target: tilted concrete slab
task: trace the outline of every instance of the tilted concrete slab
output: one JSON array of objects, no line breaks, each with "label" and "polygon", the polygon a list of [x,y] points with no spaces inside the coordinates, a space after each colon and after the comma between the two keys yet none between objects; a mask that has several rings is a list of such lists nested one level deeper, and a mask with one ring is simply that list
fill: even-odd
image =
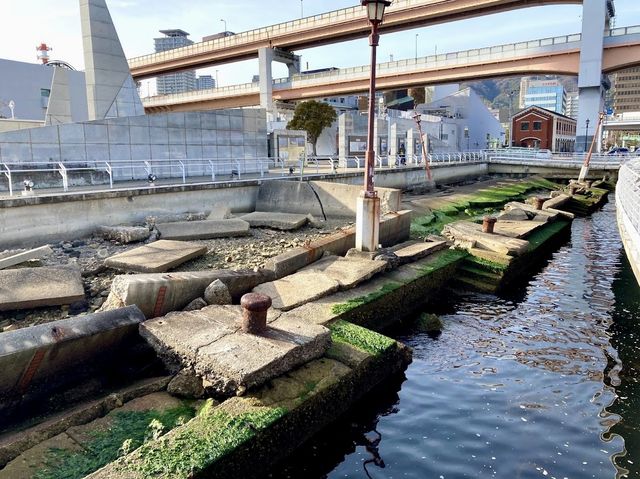
[{"label": "tilted concrete slab", "polygon": [[[68,382],[77,381],[81,374],[78,365],[83,365],[82,371],[89,370],[89,364],[98,362],[102,356],[116,353],[119,347],[129,344],[128,340],[137,337],[137,325],[145,319],[142,313],[136,306],[117,310],[61,320],[51,323],[47,323],[0,334],[0,395],[3,399],[0,403],[0,419],[10,407],[23,407],[23,401],[49,395],[54,388]],[[46,268],[38,268],[39,272]]]},{"label": "tilted concrete slab", "polygon": [[401,245],[396,250],[394,247],[393,252],[400,258],[402,262],[414,261],[428,256],[433,253],[449,247],[445,241],[437,241],[435,242],[408,242]]},{"label": "tilted concrete slab", "polygon": [[179,222],[157,224],[156,227],[162,239],[185,240],[212,239],[218,238],[244,236],[248,235],[250,226],[247,222],[240,219],[225,219],[221,220],[210,220]]},{"label": "tilted concrete slab", "polygon": [[230,270],[211,270],[207,271],[127,275],[116,276],[112,282],[111,291],[102,309],[106,310],[131,305],[137,305],[149,319],[160,316],[172,311],[179,311],[196,298],[203,296],[207,286],[217,279],[223,282],[227,287],[234,301],[238,301],[242,295],[250,291],[257,285],[273,278],[251,270],[234,271]]},{"label": "tilted concrete slab", "polygon": [[154,273],[165,272],[182,264],[185,262],[203,255],[207,253],[207,247],[204,245],[179,241],[160,240],[150,244],[118,254],[106,259],[104,264],[111,268],[129,272]]},{"label": "tilted concrete slab", "polygon": [[243,220],[249,223],[251,227],[262,227],[283,230],[296,230],[308,223],[308,216],[306,215],[290,213],[268,212],[256,211],[240,217]]},{"label": "tilted concrete slab", "polygon": [[273,307],[285,311],[295,308],[309,302],[323,297],[337,291],[340,287],[340,283],[327,275],[317,271],[314,270],[310,271],[302,271],[278,280],[256,286],[252,291],[258,293],[265,294],[271,298]]},{"label": "tilted concrete slab", "polygon": [[324,258],[302,269],[302,271],[314,271],[319,272],[338,282],[341,289],[350,289],[367,280],[376,274],[385,270],[387,266],[386,261],[379,261],[363,259],[359,259],[345,258],[336,256]]},{"label": "tilted concrete slab", "polygon": [[26,268],[0,271],[0,311],[35,308],[45,306],[67,305],[85,298],[85,294],[79,269],[71,267],[40,267],[38,268]]},{"label": "tilted concrete slab", "polygon": [[278,311],[273,312],[267,331],[261,335],[244,334],[240,328],[242,313],[240,306],[211,306],[197,312],[172,313],[164,317],[150,320],[140,325],[140,332],[172,369],[190,367],[207,382],[208,392],[222,395],[243,394],[245,390],[257,386],[294,368],[323,355],[330,345],[330,331],[322,326],[291,318],[280,316]]},{"label": "tilted concrete slab", "polygon": [[520,221],[498,220],[494,226],[494,233],[514,238],[520,238],[524,239],[538,229],[546,226],[546,222],[532,221]]},{"label": "tilted concrete slab", "polygon": [[6,257],[0,259],[0,270],[23,263],[30,260],[43,258],[43,257],[52,253],[52,249],[47,245],[34,249],[30,250]]}]

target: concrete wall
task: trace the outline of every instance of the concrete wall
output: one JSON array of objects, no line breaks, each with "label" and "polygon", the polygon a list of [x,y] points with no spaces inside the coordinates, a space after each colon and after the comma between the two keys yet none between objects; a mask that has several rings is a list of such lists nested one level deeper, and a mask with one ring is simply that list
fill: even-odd
[{"label": "concrete wall", "polygon": [[[261,185],[258,193],[256,211],[274,211],[305,214],[311,214],[317,218],[330,217],[356,217],[356,201],[362,190],[361,186],[335,182],[319,181],[300,182],[299,181],[268,181]],[[401,191],[396,189],[378,188],[378,193],[381,199],[381,209],[382,213],[399,210],[400,206]]]},{"label": "concrete wall", "polygon": [[0,133],[10,131],[40,127],[44,126],[44,121],[37,120],[17,120],[0,118]]},{"label": "concrete wall", "polygon": [[[266,123],[264,111],[256,109],[235,109],[210,112],[172,113],[108,119],[0,133],[0,161],[15,162],[61,162],[70,165],[104,168],[104,162],[120,162],[114,172],[114,179],[142,179],[147,177],[142,160],[210,159],[220,162],[231,159],[246,160],[247,171],[258,171],[258,164],[250,159],[267,156]],[[207,161],[188,167],[187,174],[191,176],[206,176],[212,174]],[[155,164],[152,171],[161,178],[181,174],[177,163],[171,168]],[[229,173],[234,167],[230,164],[219,164],[218,173]]]}]

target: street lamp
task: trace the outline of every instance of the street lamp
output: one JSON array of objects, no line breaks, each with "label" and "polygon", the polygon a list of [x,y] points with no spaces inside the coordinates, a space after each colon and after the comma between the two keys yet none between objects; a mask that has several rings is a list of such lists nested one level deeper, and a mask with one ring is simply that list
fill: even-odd
[{"label": "street lamp", "polygon": [[586,119],[585,124],[585,142],[584,149],[585,153],[587,151],[588,139],[588,130],[590,122],[590,120],[588,119]]},{"label": "street lamp", "polygon": [[223,22],[224,28],[224,32],[228,31],[227,30],[227,23],[225,19],[220,19],[221,22]]},{"label": "street lamp", "polygon": [[414,114],[413,118],[417,125],[422,149],[422,155],[425,162],[425,168],[427,175],[428,181],[431,182],[432,178],[428,156],[427,149],[425,145],[423,133],[421,127],[421,114],[417,110]]},{"label": "street lamp", "polygon": [[415,35],[415,59],[417,62],[418,54],[418,39],[419,35],[417,32]]},{"label": "street lamp", "polygon": [[512,104],[513,96],[516,92],[512,90],[508,93],[509,99],[509,141],[508,148],[512,147],[513,140],[512,129],[512,115],[513,117],[512,108]]},{"label": "street lamp", "polygon": [[373,181],[374,173],[374,150],[375,94],[376,66],[376,50],[379,40],[378,28],[383,19],[385,8],[392,3],[387,0],[361,0],[361,5],[367,8],[367,14],[371,27],[371,33],[369,37],[369,43],[371,47],[371,56],[370,75],[368,121],[367,148],[365,159],[365,170],[364,189],[358,199],[356,222],[356,248],[361,251],[374,251],[378,248],[380,213],[380,201],[375,190]]},{"label": "street lamp", "polygon": [[304,16],[303,1],[305,0],[300,0],[301,4],[301,18],[305,17]]}]

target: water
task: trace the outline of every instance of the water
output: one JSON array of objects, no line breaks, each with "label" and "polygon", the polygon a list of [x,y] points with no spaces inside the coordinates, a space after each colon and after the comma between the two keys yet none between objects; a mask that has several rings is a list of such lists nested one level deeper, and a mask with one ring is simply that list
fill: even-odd
[{"label": "water", "polygon": [[597,478],[640,477],[640,292],[624,255],[615,222],[615,205],[609,204],[591,218],[574,220],[571,242],[555,253],[546,266],[518,291],[502,297],[475,294],[448,297],[428,311],[440,313],[445,327],[439,336],[400,331],[394,335],[414,349],[414,360],[403,377],[394,378],[371,394],[340,421],[325,430],[288,460],[266,476],[274,478],[495,478]]}]

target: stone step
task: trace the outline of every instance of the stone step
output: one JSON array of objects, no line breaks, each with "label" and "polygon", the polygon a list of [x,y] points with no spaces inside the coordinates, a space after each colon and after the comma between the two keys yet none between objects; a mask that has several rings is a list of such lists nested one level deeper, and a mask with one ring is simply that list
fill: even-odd
[{"label": "stone step", "polygon": [[180,241],[159,240],[144,246],[123,252],[106,259],[104,264],[108,267],[128,272],[151,273],[159,273],[168,271],[190,260],[206,254],[207,248],[205,245]]},{"label": "stone step", "polygon": [[313,270],[302,271],[275,281],[266,283],[256,286],[252,291],[266,295],[272,298],[274,308],[287,311],[335,292],[340,288],[340,283],[326,274]]},{"label": "stone step", "polygon": [[386,269],[387,263],[383,261],[370,260],[366,259],[345,258],[337,256],[332,256],[322,259],[302,269],[301,271],[316,271],[325,275],[339,283],[341,289],[350,289],[367,280]]},{"label": "stone step", "polygon": [[198,240],[231,237],[246,236],[250,234],[249,230],[250,226],[247,222],[240,219],[222,219],[220,220],[208,220],[165,223],[157,224],[156,227],[162,239],[173,240]]},{"label": "stone step", "polygon": [[243,220],[249,223],[251,227],[261,227],[282,230],[293,230],[298,229],[308,223],[308,216],[306,215],[289,213],[267,212],[256,211],[240,217]]},{"label": "stone step", "polygon": [[409,242],[403,243],[397,247],[391,250],[404,262],[414,261],[428,256],[435,252],[446,249],[448,245],[445,241],[427,242]]}]

